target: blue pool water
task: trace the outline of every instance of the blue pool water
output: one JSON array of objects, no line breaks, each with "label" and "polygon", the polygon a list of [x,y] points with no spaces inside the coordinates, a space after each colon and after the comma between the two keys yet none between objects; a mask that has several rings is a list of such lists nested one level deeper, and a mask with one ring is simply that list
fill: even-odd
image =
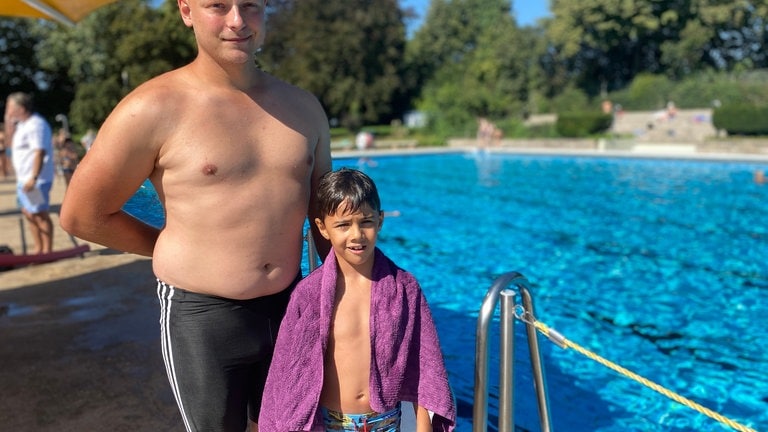
[{"label": "blue pool water", "polygon": [[[508,271],[521,271],[530,281],[538,319],[587,349],[743,425],[762,431],[768,430],[768,360],[763,336],[768,322],[768,186],[752,183],[752,171],[768,167],[761,163],[480,154],[380,157],[364,162],[353,159],[336,159],[334,167],[351,166],[365,170],[377,183],[385,210],[399,210],[401,216],[386,218],[379,245],[394,261],[418,277],[433,309],[459,408],[459,432],[471,431],[476,316],[483,298],[495,278]],[[572,350],[563,350],[540,338],[554,428],[558,431],[726,431],[732,429],[633,381]],[[516,324],[515,422],[521,430],[539,431],[523,325]],[[498,358],[492,348],[490,422],[495,426]],[[147,213],[146,191],[137,194],[139,213]],[[495,325],[490,340],[494,349],[498,332]]]}]

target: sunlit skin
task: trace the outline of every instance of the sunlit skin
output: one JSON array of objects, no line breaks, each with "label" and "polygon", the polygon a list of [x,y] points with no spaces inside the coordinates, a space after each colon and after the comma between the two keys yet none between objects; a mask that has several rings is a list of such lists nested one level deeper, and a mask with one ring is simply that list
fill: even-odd
[{"label": "sunlit skin", "polygon": [[200,53],[204,53],[223,65],[230,63],[234,65],[242,65],[248,63],[253,63],[253,55],[262,46],[265,36],[265,13],[266,1],[254,0],[243,1],[233,0],[177,0],[184,23],[194,30]]},{"label": "sunlit skin", "polygon": [[348,413],[365,413],[371,411],[369,399],[369,377],[371,350],[369,330],[371,279],[376,241],[383,222],[383,213],[374,211],[365,203],[357,212],[347,212],[344,201],[334,214],[315,219],[322,236],[330,241],[340,272],[337,282],[334,314],[328,344],[324,370],[324,384],[320,400],[321,405],[331,410]]},{"label": "sunlit skin", "polygon": [[[300,268],[304,220],[314,207],[312,189],[322,175],[331,168],[327,117],[315,97],[259,70],[254,61],[254,53],[264,39],[264,1],[178,0],[179,10],[184,23],[193,28],[198,42],[198,54],[193,63],[145,82],[120,102],[102,126],[95,141],[74,174],[62,205],[61,222],[68,233],[119,250],[152,257],[155,274],[163,281],[186,290],[234,299],[248,299],[280,292],[292,282]],[[153,183],[166,212],[166,225],[160,230],[140,223],[123,212],[121,207],[148,177]],[[325,253],[330,249],[325,241],[318,243],[318,253]]]},{"label": "sunlit skin", "polygon": [[[333,411],[354,414],[371,412],[370,402],[369,381],[371,351],[370,326],[371,281],[376,243],[384,221],[384,213],[373,209],[365,203],[356,212],[348,211],[346,201],[341,203],[334,214],[314,219],[321,235],[330,242],[337,261],[339,276],[337,280],[335,305],[324,365],[324,381],[319,404]],[[417,432],[431,432],[431,423],[426,409],[419,406],[416,410]]]},{"label": "sunlit skin", "polygon": [[346,212],[346,201],[340,205],[335,214],[325,216],[321,219],[316,217],[315,221],[322,236],[330,242],[341,271],[345,276],[352,274],[370,279],[373,265],[373,257],[377,239],[383,223],[384,217],[383,212],[374,210],[367,204],[363,204],[357,212]]},{"label": "sunlit skin", "polygon": [[[331,169],[328,121],[321,105],[313,95],[259,70],[253,57],[265,38],[265,1],[223,0],[177,0],[182,21],[195,32],[198,52],[192,63],[147,81],[123,99],[102,125],[93,144],[75,171],[63,202],[60,219],[62,227],[73,235],[118,250],[152,257],[153,272],[161,280],[183,290],[231,299],[251,299],[283,291],[295,278],[301,265],[304,222],[315,218],[314,189],[321,176]],[[126,214],[121,208],[147,178],[152,182],[165,211],[165,226],[158,230]],[[313,226],[319,254],[326,254],[331,248]]]}]

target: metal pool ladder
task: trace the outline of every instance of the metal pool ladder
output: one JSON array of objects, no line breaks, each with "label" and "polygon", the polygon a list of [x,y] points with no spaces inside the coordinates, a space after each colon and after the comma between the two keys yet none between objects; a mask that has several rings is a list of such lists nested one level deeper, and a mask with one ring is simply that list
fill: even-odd
[{"label": "metal pool ladder", "polygon": [[[525,313],[533,314],[533,304],[527,279],[519,272],[509,272],[497,278],[485,296],[478,318],[476,340],[474,401],[473,412],[473,432],[487,432],[488,412],[488,382],[489,378],[488,363],[489,346],[488,341],[488,330],[497,304],[501,296],[500,336],[499,409],[498,432],[514,432],[514,345],[515,291],[507,288],[513,285],[519,291]],[[544,379],[543,365],[539,349],[536,329],[534,323],[526,321],[526,329],[532,370],[542,432],[551,432],[550,415]]]}]

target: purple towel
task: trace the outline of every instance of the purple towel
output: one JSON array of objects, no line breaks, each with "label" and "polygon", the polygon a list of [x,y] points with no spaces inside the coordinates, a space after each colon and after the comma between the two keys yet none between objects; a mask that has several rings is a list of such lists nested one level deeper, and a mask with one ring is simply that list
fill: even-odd
[{"label": "purple towel", "polygon": [[[455,405],[435,327],[427,302],[416,279],[409,273],[399,268],[377,248],[372,276],[370,330],[372,353],[369,383],[371,408],[381,413],[391,410],[401,401],[408,401],[421,406],[434,413],[432,419],[433,431],[450,432],[455,428]],[[300,282],[293,293],[277,339],[274,356],[267,380],[258,424],[260,432],[279,432],[324,430],[319,405],[323,379],[323,360],[328,341],[334,304],[337,270],[335,255],[331,252],[321,266]]]}]

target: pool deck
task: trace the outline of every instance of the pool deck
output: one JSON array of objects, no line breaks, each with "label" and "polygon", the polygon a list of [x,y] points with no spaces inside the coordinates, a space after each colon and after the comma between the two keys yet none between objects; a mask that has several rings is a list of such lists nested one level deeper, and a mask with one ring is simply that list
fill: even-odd
[{"label": "pool deck", "polygon": [[[65,431],[114,430],[112,431],[181,431],[180,418],[170,391],[161,358],[151,263],[147,258],[116,252],[91,243],[91,251],[84,256],[0,272],[0,356],[3,360],[0,376],[4,391],[0,397],[0,422],[6,430]],[[671,144],[627,150],[575,148],[524,147],[512,143],[487,149],[491,152],[585,156],[705,159],[768,162],[768,145],[750,153],[735,153],[730,151],[700,152],[688,146],[678,147]],[[16,204],[14,179],[0,180],[0,244],[9,245],[17,253],[21,253],[20,216]],[[351,158],[481,151],[474,145],[454,145],[449,147],[376,149],[361,151],[333,151],[336,158]],[[73,241],[58,225],[58,212],[66,189],[63,180],[57,177],[51,193],[52,217],[55,227],[54,249],[70,248]]]},{"label": "pool deck", "polygon": [[[392,148],[384,144],[383,148],[377,148],[362,150],[333,150],[333,158],[354,158],[455,153],[474,153],[485,151],[491,153],[559,155],[585,157],[614,157],[736,161],[763,163],[768,161],[768,139],[762,144],[745,147],[752,152],[736,153],[732,144],[727,143],[719,150],[710,143],[703,152],[697,145],[661,143],[659,144],[647,143],[640,144],[631,149],[619,149],[601,148],[594,140],[570,141],[564,145],[562,140],[538,141],[504,140],[500,146],[483,149],[474,145],[474,140],[459,140],[451,140],[451,145],[444,147],[424,147],[408,148],[400,146]],[[142,258],[109,250],[98,244],[87,242],[71,237],[58,226],[58,215],[66,187],[62,178],[56,177],[51,193],[51,215],[54,225],[54,249],[58,250],[72,247],[75,243],[89,245],[91,250],[84,255],[89,259],[75,258],[64,260],[76,267],[86,261],[90,262],[103,260],[114,263],[131,262]],[[15,185],[14,178],[0,180],[0,245],[8,245],[17,255],[23,252],[21,231],[22,218],[16,204]],[[0,272],[0,291],[21,286],[27,283],[29,274],[42,275],[42,281],[53,276],[40,271],[41,268],[52,269],[54,264],[47,264],[43,267],[20,268],[9,272]],[[27,244],[31,241],[27,233]],[[541,147],[532,147],[538,143]]]},{"label": "pool deck", "polygon": [[744,143],[736,141],[716,141],[701,143],[679,142],[663,142],[657,143],[628,141],[604,142],[592,139],[578,140],[564,140],[560,139],[544,140],[502,140],[499,146],[479,147],[474,139],[451,139],[446,147],[420,147],[410,148],[389,146],[386,141],[380,142],[380,146],[371,149],[359,150],[346,148],[333,150],[333,155],[337,158],[373,157],[377,156],[402,155],[435,154],[454,152],[463,152],[472,153],[483,151],[492,153],[560,155],[570,156],[672,159],[738,161],[750,161],[761,162],[768,161],[768,140],[751,140]]}]

